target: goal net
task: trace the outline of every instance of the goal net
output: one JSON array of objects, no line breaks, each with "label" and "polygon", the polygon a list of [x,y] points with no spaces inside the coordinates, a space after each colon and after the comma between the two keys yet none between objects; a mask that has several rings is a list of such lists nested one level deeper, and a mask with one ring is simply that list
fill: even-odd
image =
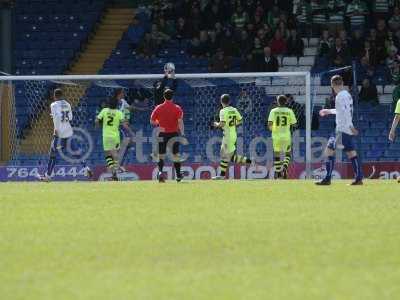
[{"label": "goal net", "polygon": [[[149,164],[156,149],[154,141],[156,133],[149,123],[149,117],[154,104],[154,84],[162,79],[162,75],[66,75],[64,76],[0,76],[0,103],[2,119],[1,144],[1,160],[8,165],[43,165],[46,161],[53,133],[53,126],[49,108],[52,92],[56,88],[62,88],[65,99],[70,102],[73,109],[73,119],[74,135],[62,156],[67,163],[85,163],[91,165],[100,165],[104,163],[101,134],[101,130],[94,127],[95,116],[118,87],[124,89],[127,102],[135,108],[131,115],[131,127],[136,132],[135,143],[129,148],[124,163],[134,165]],[[311,149],[311,131],[312,109],[311,77],[309,72],[272,73],[187,74],[176,75],[178,86],[173,99],[183,107],[186,132],[185,139],[182,143],[182,149],[188,164],[216,164],[219,160],[219,150],[222,133],[211,128],[211,123],[218,118],[220,94],[229,93],[233,100],[233,104],[243,114],[243,126],[238,128],[237,151],[253,158],[267,170],[259,176],[270,177],[273,163],[273,155],[271,135],[267,128],[268,113],[274,107],[277,94],[291,94],[293,99],[289,106],[295,111],[299,126],[293,133],[293,173],[311,176],[311,163],[318,161],[318,152]]]}]

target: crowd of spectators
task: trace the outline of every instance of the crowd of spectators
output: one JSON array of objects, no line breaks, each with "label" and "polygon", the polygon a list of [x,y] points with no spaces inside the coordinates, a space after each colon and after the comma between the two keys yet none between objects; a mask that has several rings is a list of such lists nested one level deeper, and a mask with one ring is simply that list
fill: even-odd
[{"label": "crowd of spectators", "polygon": [[209,59],[209,72],[225,72],[232,68],[233,58],[241,58],[241,70],[249,72],[266,71],[273,72],[279,69],[278,57],[284,55],[303,57],[304,44],[301,35],[297,32],[296,16],[291,13],[293,6],[293,1],[285,0],[235,0],[186,0],[176,1],[162,0],[153,2],[151,13],[153,28],[147,33],[137,49],[137,53],[143,57],[151,58],[155,56],[163,43],[171,39],[182,41],[189,41],[186,47],[186,53],[189,57]]},{"label": "crowd of spectators", "polygon": [[[306,1],[300,0],[298,8],[303,12],[302,17],[312,23],[311,30],[314,35],[320,37],[319,44],[319,57],[327,60],[330,67],[342,67],[350,64],[355,59],[358,63],[358,77],[362,83],[362,93],[360,93],[360,101],[378,101],[372,90],[376,90],[375,84],[378,76],[385,79],[385,82],[399,83],[400,75],[399,63],[400,35],[400,1],[390,0],[375,0],[371,1],[355,0],[350,1],[338,0],[320,1],[316,0]],[[320,16],[314,12],[320,11]]]},{"label": "crowd of spectators", "polygon": [[384,68],[397,84],[400,80],[399,50],[400,46],[400,0],[259,0],[159,0],[154,2],[151,8],[151,18],[153,25],[138,47],[137,53],[145,57],[154,57],[162,45],[171,39],[184,41],[186,54],[190,57],[208,59],[210,72],[225,72],[230,70],[234,59],[240,59],[240,69],[244,72],[273,72],[279,69],[279,56],[303,56],[305,46],[302,37],[320,37],[318,56],[325,59],[331,67],[340,67],[350,64],[353,59],[358,60],[361,81],[368,79],[368,86],[374,86],[376,73]]}]

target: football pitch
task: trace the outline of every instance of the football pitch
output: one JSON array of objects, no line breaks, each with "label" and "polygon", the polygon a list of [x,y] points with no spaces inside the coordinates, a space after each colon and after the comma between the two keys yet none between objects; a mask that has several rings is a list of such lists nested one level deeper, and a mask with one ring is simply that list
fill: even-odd
[{"label": "football pitch", "polygon": [[367,181],[364,186],[347,187],[348,181],[338,181],[329,187],[316,187],[309,181],[228,181],[224,182],[196,181],[179,184],[172,182],[161,185],[155,182],[91,183],[0,183],[0,299],[11,300],[18,299],[43,300],[66,299],[235,299],[400,299],[400,186],[394,181]]}]

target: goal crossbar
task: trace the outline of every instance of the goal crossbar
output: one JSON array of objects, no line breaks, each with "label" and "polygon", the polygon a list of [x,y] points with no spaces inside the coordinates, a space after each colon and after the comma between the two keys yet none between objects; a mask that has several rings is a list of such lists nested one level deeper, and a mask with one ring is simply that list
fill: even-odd
[{"label": "goal crossbar", "polygon": [[[10,80],[13,81],[36,80],[38,81],[43,80],[124,80],[135,79],[139,80],[148,79],[159,79],[163,78],[164,74],[121,74],[115,75],[22,75],[0,76],[0,81],[6,81]],[[191,79],[224,78],[237,78],[260,77],[281,77],[298,76],[311,77],[310,72],[262,72],[260,73],[199,73],[177,74],[174,76],[179,79]]]}]

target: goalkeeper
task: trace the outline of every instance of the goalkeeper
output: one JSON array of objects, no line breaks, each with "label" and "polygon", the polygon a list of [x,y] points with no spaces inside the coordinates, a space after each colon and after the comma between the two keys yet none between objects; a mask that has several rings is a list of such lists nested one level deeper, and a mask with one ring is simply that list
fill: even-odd
[{"label": "goalkeeper", "polygon": [[223,94],[220,99],[222,105],[222,109],[220,111],[220,118],[219,122],[214,122],[213,126],[216,128],[219,128],[223,130],[223,137],[221,147],[220,175],[213,178],[213,179],[218,180],[225,179],[226,173],[228,167],[230,162],[241,164],[251,164],[252,160],[244,156],[238,155],[236,152],[236,148],[237,134],[236,127],[242,124],[242,117],[238,110],[230,104],[230,96],[227,94]]},{"label": "goalkeeper", "polygon": [[[293,110],[287,107],[287,97],[283,95],[277,96],[277,101],[278,107],[271,110],[268,119],[268,129],[272,132],[272,136],[274,156],[274,179],[282,178],[287,179],[288,177],[288,167],[290,163],[291,159],[291,127],[296,126],[297,121]],[[285,157],[283,161],[281,159],[281,154],[284,153]]]}]

